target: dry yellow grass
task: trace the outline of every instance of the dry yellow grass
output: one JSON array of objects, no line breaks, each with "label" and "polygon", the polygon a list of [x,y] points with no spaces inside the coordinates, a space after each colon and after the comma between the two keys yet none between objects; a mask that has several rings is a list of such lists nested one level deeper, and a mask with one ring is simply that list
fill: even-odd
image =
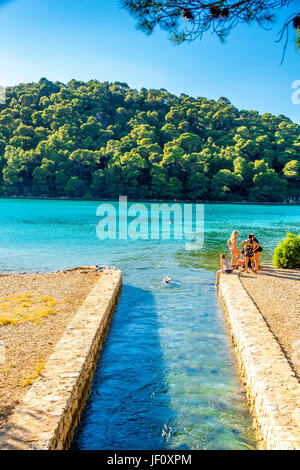
[{"label": "dry yellow grass", "polygon": [[19,294],[8,297],[0,298],[0,325],[16,324],[26,322],[33,322],[39,325],[43,318],[46,318],[50,315],[56,314],[57,310],[53,308],[56,304],[56,300],[51,297],[47,296],[41,298],[29,293],[24,294]]},{"label": "dry yellow grass", "polygon": [[37,379],[44,368],[45,366],[45,362],[38,362],[36,366],[36,368],[32,375],[25,380],[21,385],[23,387],[33,384],[33,382]]}]

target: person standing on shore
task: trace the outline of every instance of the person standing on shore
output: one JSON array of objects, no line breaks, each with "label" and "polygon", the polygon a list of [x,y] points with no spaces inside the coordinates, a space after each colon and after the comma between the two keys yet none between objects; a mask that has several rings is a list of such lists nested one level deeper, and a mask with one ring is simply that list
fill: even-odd
[{"label": "person standing on shore", "polygon": [[251,234],[254,242],[255,242],[259,245],[254,251],[254,255],[255,269],[257,272],[260,266],[260,257],[261,253],[263,250],[259,243],[259,242],[255,236],[255,234]]},{"label": "person standing on shore", "polygon": [[247,274],[248,272],[249,261],[253,272],[257,271],[256,270],[255,265],[253,268],[254,260],[254,252],[259,246],[259,244],[253,240],[253,235],[249,234],[247,239],[240,243],[240,247],[245,249],[245,269]]},{"label": "person standing on shore", "polygon": [[223,253],[221,256],[221,270],[217,271],[217,277],[215,286],[218,287],[220,281],[220,277],[222,273],[230,274],[232,271],[233,270],[229,261]]},{"label": "person standing on shore", "polygon": [[238,249],[237,244],[238,231],[236,230],[234,230],[231,235],[231,236],[227,242],[227,244],[231,252],[232,257],[231,262],[231,266],[234,267],[235,267],[235,260],[239,258],[240,257],[240,253]]}]

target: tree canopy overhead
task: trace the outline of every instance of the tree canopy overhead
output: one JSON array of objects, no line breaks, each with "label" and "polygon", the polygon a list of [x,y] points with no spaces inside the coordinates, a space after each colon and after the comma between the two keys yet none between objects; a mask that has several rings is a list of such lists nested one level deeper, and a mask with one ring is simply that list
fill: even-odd
[{"label": "tree canopy overhead", "polygon": [[289,196],[300,197],[300,127],[282,114],[276,117],[268,113],[261,115],[257,111],[239,110],[225,97],[214,100],[203,97],[196,98],[183,94],[178,97],[163,89],[133,89],[123,82],[100,82],[93,80],[87,82],[72,80],[66,85],[60,82],[52,82],[44,78],[37,83],[22,84],[6,89],[6,104],[0,104],[0,195],[66,197],[91,199],[116,198],[120,195],[126,195],[132,199],[167,199],[240,201],[244,200],[267,201],[283,201]]},{"label": "tree canopy overhead", "polygon": [[[268,28],[274,21],[278,12],[291,4],[295,3],[295,8],[298,0],[220,0],[216,1],[206,0],[121,0],[122,6],[130,12],[137,21],[139,28],[149,34],[158,26],[169,33],[171,39],[176,43],[189,42],[202,37],[204,33],[210,31],[214,33],[222,40],[240,23],[250,24],[254,22],[264,28]],[[289,33],[291,27],[296,31],[298,44],[300,33],[300,14],[296,12],[285,21],[279,36],[287,42]]]}]

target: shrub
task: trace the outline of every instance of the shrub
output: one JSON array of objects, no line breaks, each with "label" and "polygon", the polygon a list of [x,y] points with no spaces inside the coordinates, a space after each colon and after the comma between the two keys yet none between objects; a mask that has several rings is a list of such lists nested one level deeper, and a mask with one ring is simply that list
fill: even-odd
[{"label": "shrub", "polygon": [[279,242],[278,246],[274,249],[273,261],[274,265],[279,268],[291,269],[296,268],[300,268],[300,234],[297,236],[291,233],[287,233],[284,240]]}]

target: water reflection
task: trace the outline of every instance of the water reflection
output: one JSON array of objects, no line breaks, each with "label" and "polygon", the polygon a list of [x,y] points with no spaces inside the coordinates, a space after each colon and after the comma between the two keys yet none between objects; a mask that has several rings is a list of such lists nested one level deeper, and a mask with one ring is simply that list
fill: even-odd
[{"label": "water reflection", "polygon": [[98,365],[89,399],[73,444],[73,449],[162,449],[166,447],[167,430],[170,421],[174,419],[175,411],[170,408],[169,385],[165,377],[166,367],[160,345],[155,301],[153,295],[148,291],[131,286],[125,285],[115,316]]}]

